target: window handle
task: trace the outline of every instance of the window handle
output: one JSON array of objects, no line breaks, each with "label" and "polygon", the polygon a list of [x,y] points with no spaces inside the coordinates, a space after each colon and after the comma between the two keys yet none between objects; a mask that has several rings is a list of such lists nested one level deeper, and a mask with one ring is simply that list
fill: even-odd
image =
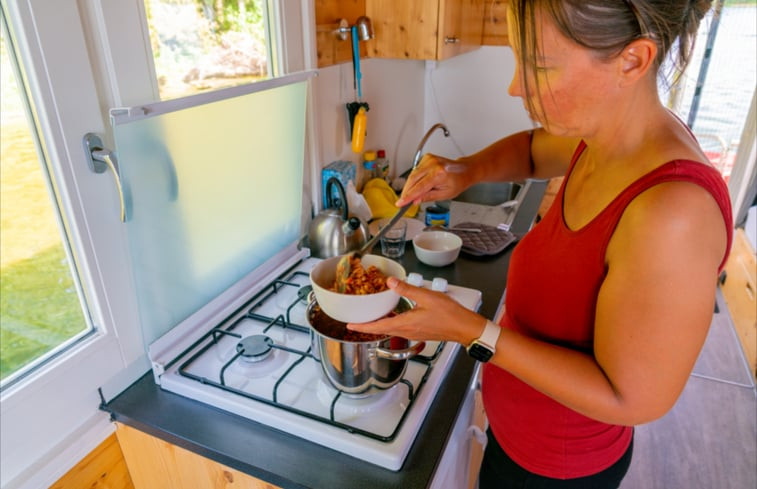
[{"label": "window handle", "polygon": [[112,172],[118,193],[120,205],[120,218],[121,222],[126,222],[127,217],[123,190],[116,157],[112,151],[104,147],[100,137],[92,133],[88,133],[82,138],[88,165],[91,171],[98,174],[105,173],[109,168]]}]

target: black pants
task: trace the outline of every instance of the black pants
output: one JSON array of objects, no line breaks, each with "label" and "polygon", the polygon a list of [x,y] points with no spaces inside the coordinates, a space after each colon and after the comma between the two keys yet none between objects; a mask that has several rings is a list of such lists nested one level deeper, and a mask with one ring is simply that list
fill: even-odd
[{"label": "black pants", "polygon": [[615,489],[619,486],[629,467],[631,461],[633,445],[633,440],[627,450],[615,464],[601,472],[590,476],[564,480],[541,476],[528,471],[516,464],[504,451],[499,445],[490,430],[487,430],[488,443],[485,451],[479,478],[479,489]]}]

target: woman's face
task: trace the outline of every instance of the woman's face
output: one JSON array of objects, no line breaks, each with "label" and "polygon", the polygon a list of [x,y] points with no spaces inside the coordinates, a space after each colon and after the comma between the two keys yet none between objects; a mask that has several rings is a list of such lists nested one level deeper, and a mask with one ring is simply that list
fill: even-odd
[{"label": "woman's face", "polygon": [[[516,68],[508,93],[512,96],[531,99],[534,110],[529,112],[531,118],[539,123],[549,132],[555,135],[570,137],[589,137],[600,127],[603,117],[613,112],[611,102],[617,85],[614,75],[614,64],[610,61],[601,61],[590,51],[562,35],[550,17],[537,8],[535,19],[536,55],[534,66],[521,66],[519,41],[513,28],[515,20],[508,10],[508,29],[512,47],[516,55]],[[524,76],[528,82],[524,85]],[[530,92],[526,94],[526,86]]]}]

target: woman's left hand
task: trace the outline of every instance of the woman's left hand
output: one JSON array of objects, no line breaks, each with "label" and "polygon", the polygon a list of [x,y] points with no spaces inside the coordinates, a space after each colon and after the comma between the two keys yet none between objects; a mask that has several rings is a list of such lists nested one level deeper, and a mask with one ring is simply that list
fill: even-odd
[{"label": "woman's left hand", "polygon": [[444,293],[413,286],[394,277],[389,277],[386,284],[400,295],[409,299],[415,303],[415,308],[393,317],[381,319],[373,322],[356,324],[351,323],[347,325],[348,329],[375,334],[387,334],[413,340],[444,341],[453,341],[466,345],[479,336],[486,322],[485,318],[461,305],[456,301]]}]

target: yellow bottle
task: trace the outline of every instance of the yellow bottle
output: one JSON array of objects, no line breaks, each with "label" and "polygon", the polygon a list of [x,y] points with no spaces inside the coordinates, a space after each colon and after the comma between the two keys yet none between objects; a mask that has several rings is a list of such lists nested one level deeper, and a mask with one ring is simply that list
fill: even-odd
[{"label": "yellow bottle", "polygon": [[363,150],[366,131],[366,111],[364,107],[360,107],[354,119],[352,137],[351,148],[354,153],[361,153]]}]

